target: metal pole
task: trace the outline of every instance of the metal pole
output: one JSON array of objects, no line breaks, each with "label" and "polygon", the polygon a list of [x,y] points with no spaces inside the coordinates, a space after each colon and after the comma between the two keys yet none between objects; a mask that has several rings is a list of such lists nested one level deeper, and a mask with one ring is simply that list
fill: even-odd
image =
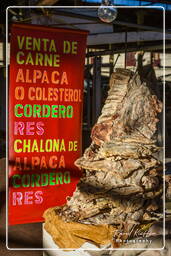
[{"label": "metal pole", "polygon": [[111,54],[109,58],[109,64],[110,62],[109,71],[110,77],[113,72],[113,67],[114,55]]},{"label": "metal pole", "polygon": [[127,39],[127,28],[125,31],[125,70],[126,68],[127,62],[126,64],[127,60],[127,52],[128,48]]},{"label": "metal pole", "polygon": [[114,64],[113,66],[113,70],[114,69],[120,56],[120,54],[118,54]]},{"label": "metal pole", "polygon": [[[6,68],[6,39],[4,34],[2,31],[3,37],[3,64]],[[8,32],[7,31],[7,33],[8,33]]]},{"label": "metal pole", "polygon": [[153,67],[153,52],[150,52],[150,62]]},{"label": "metal pole", "polygon": [[[113,54],[112,54],[110,54],[109,59],[109,73],[110,77],[113,72],[113,68],[114,56]],[[109,44],[109,50],[113,49],[112,48],[111,44],[110,46]]]},{"label": "metal pole", "polygon": [[[88,76],[87,83],[87,107],[86,105],[87,109],[87,128],[90,129],[91,127],[91,99],[90,92],[91,94],[90,89],[90,79]],[[87,65],[91,64],[90,63],[90,58],[87,58]],[[89,47],[88,49],[88,54],[89,52]]]},{"label": "metal pole", "polygon": [[94,125],[97,120],[98,116],[100,115],[101,107],[101,57],[94,57],[94,62],[93,79],[93,107],[92,112],[93,110],[92,117],[92,124]]}]

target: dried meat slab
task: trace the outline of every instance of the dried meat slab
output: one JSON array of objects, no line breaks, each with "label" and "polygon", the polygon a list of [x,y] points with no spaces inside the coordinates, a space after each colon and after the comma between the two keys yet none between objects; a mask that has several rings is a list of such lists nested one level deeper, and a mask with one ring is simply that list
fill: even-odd
[{"label": "dried meat slab", "polygon": [[[90,192],[83,192],[78,189],[74,193],[73,197],[68,199],[68,204],[61,207],[56,207],[56,212],[64,221],[69,222],[74,221],[87,224],[93,224],[97,225],[106,224],[117,225],[127,223],[137,224],[149,221],[150,222],[156,220],[158,217],[156,211],[160,210],[155,199],[151,200],[151,199],[147,200],[142,198],[136,198],[134,197],[130,199],[122,197],[118,198],[118,196],[110,194],[94,194]],[[149,216],[149,208],[151,208]]]},{"label": "dried meat slab", "polygon": [[152,157],[151,158],[147,158],[131,159],[132,158],[117,160],[116,158],[112,157],[105,158],[97,160],[92,160],[88,158],[82,157],[75,162],[76,166],[80,168],[86,169],[92,171],[90,170],[96,171],[113,172],[114,177],[120,177],[125,178],[129,175],[136,170],[140,169],[144,169],[148,170],[157,167],[161,167],[161,162],[156,159]]},{"label": "dried meat slab", "polygon": [[104,158],[114,156],[122,158],[131,158],[138,159],[142,157],[145,157],[153,155],[153,153],[155,153],[159,150],[158,147],[157,147],[153,145],[141,145],[137,143],[129,143],[131,144],[125,143],[121,143],[121,144],[109,142],[107,143],[105,143],[99,150],[98,154],[99,158]]},{"label": "dried meat slab", "polygon": [[126,178],[124,178],[120,176],[115,175],[113,171],[104,172],[102,171],[97,171],[91,172],[93,171],[86,170],[84,176],[81,180],[78,185],[78,187],[83,189],[87,187],[92,191],[93,190],[98,192],[99,191],[103,191],[103,192],[111,190],[119,195],[127,195],[136,193],[136,197],[139,193],[145,197],[145,193],[148,191],[152,191],[156,190],[161,186],[162,182],[162,172],[152,170],[154,171],[149,176],[149,172],[145,169],[140,169],[135,171],[130,175]]},{"label": "dried meat slab", "polygon": [[61,248],[65,249],[72,248],[70,249],[79,248],[87,241],[94,244],[98,246],[100,245],[104,245],[111,244],[116,228],[113,226],[105,224],[106,225],[88,225],[80,223],[73,222],[67,223],[69,222],[64,222],[60,216],[58,215],[57,210],[56,208],[50,208],[44,213],[44,217],[46,221],[45,224],[45,228],[48,233],[50,233],[55,243]]},{"label": "dried meat slab", "polygon": [[[74,164],[83,170],[83,174],[72,197],[68,197],[65,205],[53,209],[45,214],[46,223],[45,228],[51,233],[58,245],[62,247],[58,236],[63,236],[61,227],[66,228],[70,234],[65,234],[65,239],[69,239],[68,244],[72,243],[78,247],[85,241],[91,240],[91,235],[87,235],[86,226],[89,233],[93,231],[93,227],[99,233],[107,227],[109,234],[111,229],[115,229],[122,228],[123,232],[129,227],[129,231],[135,225],[151,223],[161,218],[161,208],[162,204],[161,200],[162,190],[162,165],[154,155],[161,150],[156,143],[156,136],[158,116],[162,109],[162,104],[146,85],[140,81],[140,76],[128,70],[118,69],[112,75],[110,81],[110,88],[102,112],[92,130],[91,135],[92,142],[81,157]],[[78,229],[76,232],[72,230],[68,230],[68,226],[74,228],[74,224]],[[49,212],[53,213],[53,217],[48,218]],[[58,232],[58,235],[54,235],[53,228]],[[80,231],[81,227],[85,228],[85,233]],[[101,242],[96,241],[100,247]],[[112,241],[109,238],[108,242]],[[59,224],[59,231],[57,226]]]}]

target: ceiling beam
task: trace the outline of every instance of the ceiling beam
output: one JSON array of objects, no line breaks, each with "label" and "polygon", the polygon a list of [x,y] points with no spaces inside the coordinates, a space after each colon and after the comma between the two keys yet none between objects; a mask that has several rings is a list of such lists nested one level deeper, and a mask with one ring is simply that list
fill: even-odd
[{"label": "ceiling beam", "polygon": [[[105,23],[101,21],[100,20],[98,17],[88,16],[90,15],[86,15],[83,13],[78,13],[73,11],[75,10],[72,9],[68,11],[63,9],[59,9],[55,12],[58,13],[60,15],[69,17],[73,17],[86,20],[94,21],[99,23],[105,25],[109,26],[109,23]],[[163,30],[162,28],[150,26],[144,25],[135,24],[135,23],[126,22],[115,20],[112,24],[111,22],[111,26],[116,24],[117,25],[121,26],[130,27],[132,28],[146,30],[159,32],[163,32]],[[166,29],[166,33],[171,34],[171,31],[167,30]]]},{"label": "ceiling beam", "polygon": [[[89,45],[94,45],[113,44],[117,44],[121,43],[125,44],[125,32],[120,32],[118,33],[101,33],[93,35],[93,34],[88,36],[87,43]],[[163,33],[156,32],[150,31],[142,31],[138,32],[127,32],[127,43],[137,42],[152,41],[162,41],[163,39]],[[165,37],[166,40],[171,40],[171,35],[169,34],[168,33]]]},{"label": "ceiling beam", "polygon": [[[158,45],[146,46],[129,47],[129,45],[127,51],[130,52],[144,51],[145,52],[163,52],[163,45],[161,44]],[[125,53],[125,47],[123,46],[124,47],[119,47],[119,49],[113,50],[98,51],[90,52],[86,54],[86,57],[101,56],[110,55],[112,54]],[[166,51],[171,49],[171,44],[167,44],[166,47]]]}]

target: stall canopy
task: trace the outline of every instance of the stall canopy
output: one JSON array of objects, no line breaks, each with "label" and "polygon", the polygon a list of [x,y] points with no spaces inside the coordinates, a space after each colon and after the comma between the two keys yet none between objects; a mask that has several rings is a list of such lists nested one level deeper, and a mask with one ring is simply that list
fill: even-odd
[{"label": "stall canopy", "polygon": [[[37,4],[41,1],[31,0],[32,5],[38,7],[35,8],[22,10],[16,7],[13,11],[9,11],[9,25],[14,22],[29,23],[39,25],[47,25],[53,27],[60,27],[85,30],[90,30],[87,43],[89,49],[112,50],[117,53],[125,52],[125,48],[131,52],[142,50],[148,52],[152,51],[161,52],[163,51],[163,16],[164,14],[162,8],[155,7],[157,5],[164,6],[166,10],[166,52],[171,52],[171,30],[170,19],[171,1],[161,0],[140,1],[136,0],[132,1],[127,0],[113,0],[112,2],[118,9],[118,15],[116,19],[113,23],[104,23],[99,19],[97,11],[102,0],[80,0],[81,8],[77,7],[77,8],[72,7],[68,8],[59,8],[61,1],[53,1],[53,8],[45,8],[47,9],[39,8]],[[0,18],[2,24],[4,23],[5,19],[2,14]],[[66,0],[65,5],[70,6],[70,0]],[[135,5],[142,6],[142,8],[136,8]],[[126,6],[132,6],[130,16],[130,9]],[[120,5],[125,5],[125,8],[120,8]],[[97,5],[97,7],[93,9],[92,5]]]},{"label": "stall canopy", "polygon": [[[107,49],[112,49],[118,52],[125,52],[125,45],[128,49],[128,51],[136,51],[141,50],[162,52],[163,48],[163,10],[158,8],[157,9],[149,8],[131,8],[131,15],[128,15],[128,12],[130,12],[130,8],[118,8],[118,16],[116,20],[112,23],[105,23],[100,20],[97,13],[98,7],[94,8],[90,6],[91,7],[85,8],[59,8],[51,9],[49,18],[49,20],[47,16],[41,15],[41,11],[37,9],[32,10],[31,19],[33,24],[47,24],[51,26],[58,27],[62,27],[85,30],[89,30],[90,32],[88,38],[88,48]],[[171,48],[171,30],[166,29],[166,49],[168,53]]]}]

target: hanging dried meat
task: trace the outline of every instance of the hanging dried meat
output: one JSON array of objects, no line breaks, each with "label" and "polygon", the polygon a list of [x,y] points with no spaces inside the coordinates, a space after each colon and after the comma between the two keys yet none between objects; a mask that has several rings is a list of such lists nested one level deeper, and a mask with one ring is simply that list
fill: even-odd
[{"label": "hanging dried meat", "polygon": [[[145,83],[140,81],[140,76],[128,70],[118,69],[112,75],[110,81],[110,88],[101,114],[93,128],[91,133],[92,143],[85,151],[82,157],[76,161],[75,165],[83,170],[83,175],[72,197],[67,199],[66,205],[49,209],[45,212],[44,216],[46,221],[45,227],[52,235],[57,244],[65,248],[69,245],[67,242],[65,246],[60,244],[59,239],[52,231],[52,226],[57,225],[60,227],[62,223],[70,234],[70,239],[72,239],[72,245],[78,247],[86,241],[90,241],[98,245],[113,242],[114,247],[115,231],[119,229],[130,232],[135,226],[139,227],[145,223],[152,223],[158,220],[161,216],[161,205],[160,200],[162,193],[162,166],[156,155],[161,149],[157,146],[156,135],[158,118],[157,117],[162,110],[162,104]],[[102,228],[107,238],[108,239],[100,238]],[[78,224],[74,230],[74,223]],[[62,235],[64,239],[65,231]],[[69,243],[71,249],[71,240]],[[55,219],[55,223],[51,224]],[[81,231],[83,227],[84,232]]]}]

